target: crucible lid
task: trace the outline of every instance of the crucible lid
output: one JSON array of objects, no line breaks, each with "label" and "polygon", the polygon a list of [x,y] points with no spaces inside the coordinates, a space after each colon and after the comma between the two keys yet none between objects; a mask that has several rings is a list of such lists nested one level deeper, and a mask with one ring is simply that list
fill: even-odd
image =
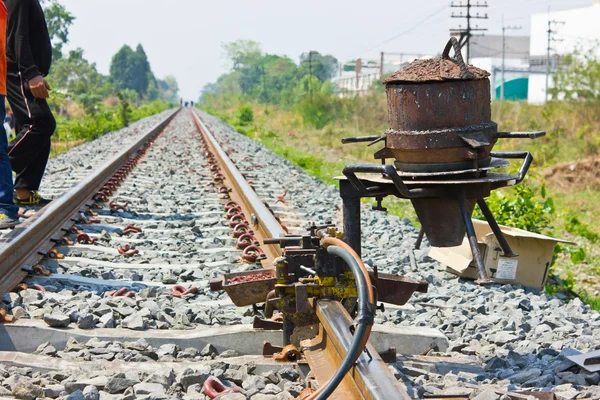
[{"label": "crucible lid", "polygon": [[[491,74],[482,69],[464,63],[456,37],[452,37],[448,43],[442,55],[431,59],[422,59],[416,60],[406,66],[389,77],[383,80],[383,84],[394,83],[417,83],[456,80],[478,80],[487,78]],[[455,54],[455,59],[449,58],[449,51],[454,46]]]}]

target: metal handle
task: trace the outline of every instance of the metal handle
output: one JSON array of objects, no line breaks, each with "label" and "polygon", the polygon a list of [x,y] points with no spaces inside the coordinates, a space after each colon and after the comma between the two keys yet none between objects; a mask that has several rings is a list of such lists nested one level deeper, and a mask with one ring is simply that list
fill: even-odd
[{"label": "metal handle", "polygon": [[[456,62],[460,68],[461,72],[460,76],[462,80],[463,79],[474,79],[474,75],[469,71],[463,59],[461,51],[461,47],[455,37],[451,37],[446,45],[442,54],[442,58],[450,60]],[[454,48],[455,56],[456,60],[453,60],[449,55],[451,48]]]},{"label": "metal handle", "polygon": [[356,175],[356,173],[379,173],[387,175],[401,195],[408,199],[415,198],[424,197],[431,192],[424,189],[416,189],[410,190],[404,183],[402,179],[398,174],[394,166],[389,164],[382,165],[368,164],[359,164],[357,165],[348,165],[343,169],[343,173],[357,190],[366,195],[372,195],[372,191],[365,187],[363,183]]},{"label": "metal handle", "polygon": [[380,140],[382,137],[385,138],[385,135],[374,135],[372,136],[362,136],[343,138],[342,140],[342,144],[354,143],[365,142],[371,142],[376,140]]},{"label": "metal handle", "polygon": [[526,151],[510,151],[506,152],[492,152],[490,155],[494,157],[509,159],[522,159],[524,160],[518,172],[517,178],[515,184],[518,184],[523,181],[533,161],[533,158],[530,152]]},{"label": "metal handle", "polygon": [[534,139],[545,136],[547,132],[543,131],[535,131],[533,132],[498,132],[494,135],[498,138],[523,138]]}]

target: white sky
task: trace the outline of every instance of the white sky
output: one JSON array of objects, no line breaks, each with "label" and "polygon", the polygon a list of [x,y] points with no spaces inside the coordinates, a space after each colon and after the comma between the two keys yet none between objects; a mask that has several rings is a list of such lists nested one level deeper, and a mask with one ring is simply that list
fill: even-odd
[{"label": "white sky", "polygon": [[[203,86],[227,70],[228,66],[221,48],[222,43],[242,39],[250,39],[260,42],[264,51],[297,59],[302,52],[313,50],[334,55],[341,61],[360,57],[378,59],[380,51],[429,54],[441,51],[448,37],[448,30],[465,21],[450,18],[451,13],[460,9],[450,9],[450,0],[372,0],[368,1],[344,0],[127,0],[59,0],[77,18],[70,32],[70,48],[82,47],[88,59],[96,63],[100,72],[107,75],[112,55],[125,43],[133,47],[142,42],[157,78],[173,73],[179,82],[180,92],[186,99],[197,100]],[[489,15],[490,19],[477,21],[481,27],[489,28],[488,34],[501,34],[502,14],[507,25],[521,25],[524,30],[510,33],[529,34],[530,13],[546,12],[549,6],[556,10],[592,5],[594,0],[487,0],[489,7],[476,10]],[[426,23],[414,25],[430,16]],[[400,37],[386,41],[402,33]]]}]

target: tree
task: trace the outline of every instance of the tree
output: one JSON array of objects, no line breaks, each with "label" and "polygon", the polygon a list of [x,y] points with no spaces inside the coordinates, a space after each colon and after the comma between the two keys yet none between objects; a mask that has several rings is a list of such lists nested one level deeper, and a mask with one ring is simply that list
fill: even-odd
[{"label": "tree", "polygon": [[310,70],[312,70],[312,75],[318,78],[322,82],[329,80],[336,75],[338,67],[338,60],[334,57],[330,55],[322,55],[316,51],[310,51],[307,53],[302,53],[300,57],[301,63],[301,71],[302,75],[306,75],[310,74]]},{"label": "tree", "polygon": [[97,71],[95,63],[91,63],[83,57],[84,51],[80,48],[69,52],[68,56],[58,60],[55,64],[55,68],[49,78],[51,80],[52,86],[58,89],[62,89],[72,95],[79,95],[89,93],[97,92],[103,83],[104,77]]},{"label": "tree", "polygon": [[51,86],[71,98],[80,102],[88,113],[94,113],[97,105],[101,100],[103,96],[108,94],[103,89],[106,78],[97,71],[95,63],[91,63],[83,57],[83,50],[79,48],[69,52],[68,56],[60,59],[56,61],[52,73],[48,78]]},{"label": "tree", "polygon": [[259,43],[249,40],[240,40],[232,42],[226,44],[222,44],[222,49],[226,52],[227,56],[233,65],[233,69],[241,68],[250,64],[255,64],[258,59],[262,56],[262,51]]},{"label": "tree", "polygon": [[[136,57],[139,70],[139,73],[144,74],[146,77],[147,82],[145,88],[146,90],[141,92],[146,95],[149,100],[154,100],[158,98],[159,92],[156,79],[154,74],[151,69],[151,67],[144,49],[142,45],[138,44],[136,51]],[[144,82],[140,81],[140,87],[143,87]]]},{"label": "tree", "polygon": [[157,80],[157,83],[160,95],[160,98],[168,102],[179,102],[179,90],[178,83],[175,77],[171,75],[169,75],[162,79]]},{"label": "tree", "polygon": [[557,72],[553,75],[554,87],[549,89],[549,93],[552,95],[553,99],[558,99],[561,95],[567,100],[583,99],[592,100],[600,100],[600,61],[598,54],[599,45],[597,44],[587,51],[579,49],[563,58],[564,68],[558,68]]},{"label": "tree", "polygon": [[158,93],[156,79],[152,71],[145,52],[141,44],[139,44],[135,52],[129,45],[124,45],[113,57],[110,68],[110,79],[115,88],[118,90],[132,89],[138,93],[139,98],[143,98],[148,94],[152,97],[156,97]]},{"label": "tree", "polygon": [[72,25],[75,18],[71,13],[67,11],[65,7],[56,0],[42,0],[42,3],[50,37],[53,44],[53,59],[56,60],[62,58],[62,49],[64,45],[68,43],[69,29]]}]

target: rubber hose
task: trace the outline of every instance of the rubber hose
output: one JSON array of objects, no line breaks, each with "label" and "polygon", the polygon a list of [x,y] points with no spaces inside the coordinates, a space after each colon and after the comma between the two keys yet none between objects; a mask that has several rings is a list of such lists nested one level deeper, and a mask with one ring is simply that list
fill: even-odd
[{"label": "rubber hose", "polygon": [[[335,238],[331,237],[327,237],[322,240],[321,245],[325,248],[332,246],[337,246],[342,248],[349,252],[358,263],[358,264],[366,281],[370,283],[370,279],[368,271],[365,266],[360,257],[351,246],[350,246],[342,240]],[[368,302],[375,304],[375,298],[374,293],[370,284],[368,288],[369,292]]]},{"label": "rubber hose", "polygon": [[[365,279],[369,284],[368,285],[369,296],[368,300],[371,304],[375,305],[375,297],[368,270],[362,261],[360,257],[353,248],[343,241],[343,240],[332,237],[326,237],[322,239],[321,245],[325,248],[334,245],[342,248],[349,252],[354,258],[357,262],[362,272]],[[369,330],[367,335],[365,336],[365,340],[361,347],[365,347],[367,344],[369,335],[370,335],[371,326],[369,326]]]},{"label": "rubber hose", "polygon": [[309,399],[320,400],[326,400],[339,385],[361,354],[368,339],[373,316],[372,310],[369,306],[369,293],[370,279],[366,280],[357,260],[352,254],[342,247],[331,245],[327,247],[328,253],[343,259],[349,267],[355,278],[358,295],[358,310],[357,317],[358,323],[349,348],[340,366],[332,378],[314,394],[309,397]]}]

